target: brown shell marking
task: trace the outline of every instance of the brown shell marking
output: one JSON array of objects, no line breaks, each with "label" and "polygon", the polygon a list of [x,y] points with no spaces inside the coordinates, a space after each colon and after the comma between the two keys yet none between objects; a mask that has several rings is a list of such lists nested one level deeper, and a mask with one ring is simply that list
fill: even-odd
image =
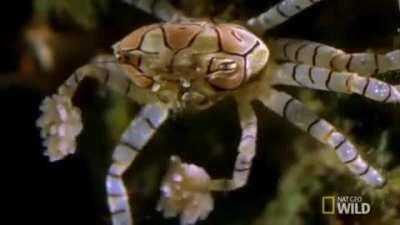
[{"label": "brown shell marking", "polygon": [[194,25],[184,25],[173,23],[167,23],[161,26],[161,27],[164,37],[165,45],[169,48],[173,50],[179,50],[184,48],[190,46],[190,44],[194,39],[196,35],[200,33],[203,29],[202,27]]},{"label": "brown shell marking", "polygon": [[[133,55],[128,58],[123,58],[125,57],[120,58],[120,61],[125,69],[125,70],[130,71],[129,75],[136,85],[142,88],[150,88],[154,82],[151,77],[145,75],[140,68],[141,60],[141,56]],[[152,25],[145,26],[136,30],[131,33],[126,37],[120,41],[119,46],[119,50],[123,52],[126,51],[130,51],[137,50],[141,51],[141,46],[145,37],[147,33],[159,27],[156,23]],[[133,68],[128,66],[123,64],[128,64],[134,67]]]},{"label": "brown shell marking", "polygon": [[239,61],[240,65],[243,70],[237,72],[234,76],[238,76],[235,78],[233,77],[223,82],[219,82],[228,89],[232,89],[236,88],[249,79],[248,68],[248,61],[247,56],[253,52],[260,44],[260,42],[258,38],[248,31],[236,25],[230,24],[218,24],[214,29],[217,35],[218,40],[219,51],[224,53],[242,57],[244,59]]},{"label": "brown shell marking", "polygon": [[242,29],[229,24],[220,24],[215,27],[220,40],[220,44],[222,51],[227,53],[240,55],[244,55],[257,43],[258,39],[248,31]]},{"label": "brown shell marking", "polygon": [[119,47],[122,51],[127,50],[140,50],[141,45],[144,39],[146,34],[150,31],[159,27],[159,25],[155,24],[152,25],[144,26],[134,31],[120,41],[119,46]]},{"label": "brown shell marking", "polygon": [[[172,57],[168,71],[173,72],[173,64],[178,52],[184,49],[189,48],[195,43],[197,36],[206,31],[205,27],[208,27],[215,32],[215,41],[218,47],[213,54],[229,54],[231,58],[235,58],[239,66],[239,70],[234,73],[231,77],[225,76],[221,73],[221,77],[215,77],[211,83],[222,87],[225,89],[234,89],[249,79],[249,68],[248,55],[252,54],[262,43],[258,38],[244,28],[234,24],[216,24],[204,22],[187,24],[179,23],[173,23],[155,24],[142,27],[136,30],[120,41],[119,48],[120,52],[136,50],[148,53],[143,49],[141,49],[147,34],[152,31],[159,32],[162,37],[163,45],[167,48],[173,51]],[[151,77],[145,75],[140,68],[140,55],[138,59],[125,60],[125,62],[135,67],[136,72],[134,81],[139,79],[136,77],[143,76],[144,81],[142,80],[134,83],[141,83],[141,86],[149,86]],[[151,51],[152,54],[158,54],[158,52]],[[212,60],[210,59],[210,65]]]}]

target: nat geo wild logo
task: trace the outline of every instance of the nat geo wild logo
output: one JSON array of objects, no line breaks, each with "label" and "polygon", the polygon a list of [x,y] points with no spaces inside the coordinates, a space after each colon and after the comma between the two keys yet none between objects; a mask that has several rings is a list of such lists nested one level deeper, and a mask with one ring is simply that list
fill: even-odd
[{"label": "nat geo wild logo", "polygon": [[322,214],[329,215],[337,214],[348,215],[366,215],[370,213],[371,209],[371,204],[362,200],[364,199],[360,196],[323,196],[321,200],[322,200]]}]

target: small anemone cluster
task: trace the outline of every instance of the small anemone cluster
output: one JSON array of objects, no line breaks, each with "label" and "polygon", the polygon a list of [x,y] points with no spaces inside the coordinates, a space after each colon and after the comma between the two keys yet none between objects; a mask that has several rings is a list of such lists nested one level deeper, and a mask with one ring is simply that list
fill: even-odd
[{"label": "small anemone cluster", "polygon": [[158,203],[157,210],[162,211],[165,218],[176,217],[179,213],[181,225],[195,224],[199,220],[204,220],[213,209],[214,205],[212,196],[209,190],[210,177],[204,169],[193,164],[182,163],[179,157],[175,156],[171,156],[171,165],[165,177],[161,186],[161,197]]},{"label": "small anemone cluster", "polygon": [[62,159],[69,154],[74,154],[76,147],[76,138],[82,130],[81,113],[77,107],[74,107],[69,96],[65,94],[56,94],[45,99],[40,107],[40,111],[42,112],[42,116],[37,120],[36,124],[41,130],[41,136],[44,140],[43,144],[46,148],[45,155],[48,156],[50,161],[56,161]]}]

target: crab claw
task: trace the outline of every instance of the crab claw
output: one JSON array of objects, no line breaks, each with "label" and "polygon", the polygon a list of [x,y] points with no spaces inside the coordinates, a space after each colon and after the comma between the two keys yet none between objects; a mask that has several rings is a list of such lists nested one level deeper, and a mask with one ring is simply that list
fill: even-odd
[{"label": "crab claw", "polygon": [[47,148],[44,154],[48,156],[50,161],[56,161],[62,159],[69,154],[74,154],[76,147],[76,136],[80,133],[82,129],[81,114],[79,109],[73,106],[70,97],[61,94],[50,97],[46,97],[39,108],[42,113],[41,117],[37,121],[35,125],[41,129],[41,136],[44,140],[43,145]]},{"label": "crab claw", "polygon": [[161,197],[158,203],[157,210],[159,211],[163,211],[163,216],[167,218],[176,216],[180,214],[181,225],[195,224],[199,220],[204,220],[213,209],[214,205],[212,196],[209,190],[210,177],[204,169],[193,164],[187,164],[182,162],[178,156],[171,156],[171,165],[167,173],[161,186]]}]

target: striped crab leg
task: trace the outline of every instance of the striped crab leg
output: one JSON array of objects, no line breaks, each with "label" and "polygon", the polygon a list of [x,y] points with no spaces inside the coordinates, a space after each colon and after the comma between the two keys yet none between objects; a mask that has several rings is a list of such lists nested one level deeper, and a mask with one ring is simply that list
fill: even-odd
[{"label": "striped crab leg", "polygon": [[42,114],[37,122],[37,126],[41,128],[41,135],[44,140],[44,146],[47,148],[45,154],[49,157],[50,161],[54,161],[62,159],[69,154],[73,154],[76,149],[76,138],[82,130],[82,124],[80,110],[72,104],[72,99],[81,82],[87,77],[94,78],[102,84],[111,88],[118,92],[122,92],[129,97],[134,99],[137,94],[133,91],[134,87],[132,83],[123,73],[115,62],[115,58],[111,56],[103,56],[97,58],[93,63],[81,67],[72,74],[58,89],[58,93],[46,98],[42,103],[40,107]]},{"label": "striped crab leg", "polygon": [[391,70],[396,70],[400,69],[400,50],[395,50],[385,54],[367,53],[347,53],[339,49],[319,43],[315,42],[292,39],[286,39],[283,38],[279,39],[273,39],[268,42],[271,49],[272,54],[277,60],[298,62],[321,67],[328,68],[335,71],[355,72],[363,76],[367,76],[379,74]]},{"label": "striped crab leg", "polygon": [[238,107],[241,129],[242,127],[242,132],[240,142],[238,148],[238,156],[237,156],[233,172],[233,179],[217,179],[211,180],[210,186],[210,190],[215,191],[227,191],[237,189],[243,187],[247,182],[252,164],[252,160],[256,153],[257,122],[257,118],[255,113],[250,103],[239,103]]},{"label": "striped crab leg", "polygon": [[127,97],[133,96],[132,90],[136,87],[132,82],[124,73],[118,64],[114,56],[110,55],[105,56],[100,56],[96,57],[92,60],[90,64],[85,65],[77,69],[59,88],[59,93],[65,94],[71,97],[73,96],[82,81],[86,78],[93,78],[101,84],[106,86],[115,91],[123,94],[129,96]]},{"label": "striped crab leg", "polygon": [[112,217],[112,225],[133,225],[133,222],[130,209],[128,196],[122,177],[123,173],[127,170],[139,153],[148,142],[158,129],[168,117],[169,112],[167,108],[161,105],[154,104],[145,106],[137,116],[131,123],[125,132],[124,132],[120,141],[114,150],[112,157],[113,161],[108,173],[106,180],[106,190],[107,192],[109,209]]},{"label": "striped crab leg", "polygon": [[386,103],[400,103],[400,92],[396,88],[396,87],[374,78],[366,77],[362,77],[355,73],[341,72],[337,72],[323,68],[311,66],[306,64],[284,63],[278,66],[278,70],[272,74],[272,84],[277,85],[288,85],[328,91],[332,91],[346,93],[355,93],[376,101]]},{"label": "striped crab leg", "polygon": [[286,21],[290,18],[309,7],[321,1],[322,0],[283,0],[275,5],[271,8],[265,12],[259,15],[248,20],[247,23],[250,28],[259,33],[263,33],[268,30],[273,28],[278,25]]},{"label": "striped crab leg", "polygon": [[356,148],[347,138],[328,122],[325,120],[320,118],[308,109],[303,104],[286,93],[272,89],[268,96],[262,97],[258,99],[268,108],[293,124],[302,130],[305,131],[321,142],[331,147],[335,152],[341,161],[350,169],[352,173],[358,176],[368,184],[376,188],[382,188],[386,182],[385,178],[374,168],[367,163],[361,156]]},{"label": "striped crab leg", "polygon": [[146,12],[155,16],[163,21],[170,21],[174,19],[177,19],[183,16],[181,12],[174,7],[168,0],[122,0],[128,4],[134,5],[136,7]]}]

